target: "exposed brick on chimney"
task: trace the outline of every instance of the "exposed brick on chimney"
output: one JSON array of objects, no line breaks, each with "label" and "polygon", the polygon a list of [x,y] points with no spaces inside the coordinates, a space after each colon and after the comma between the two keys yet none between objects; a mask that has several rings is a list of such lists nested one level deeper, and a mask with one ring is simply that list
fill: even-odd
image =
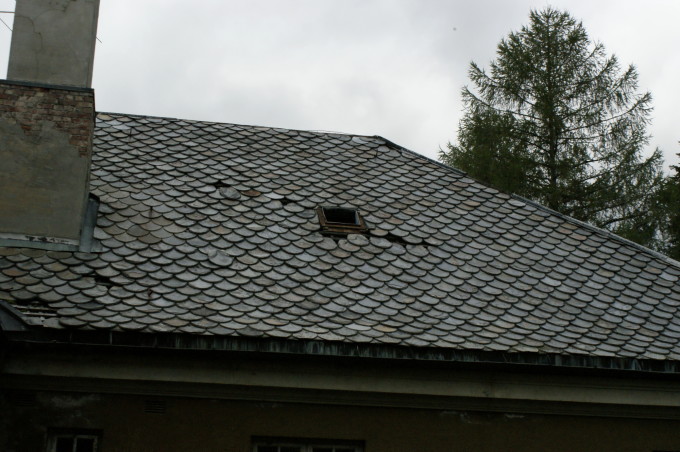
[{"label": "exposed brick on chimney", "polygon": [[38,238],[48,241],[73,245],[79,242],[88,196],[91,153],[95,116],[93,91],[89,89],[44,85],[28,82],[0,81],[0,236],[12,239]]},{"label": "exposed brick on chimney", "polygon": [[40,122],[45,121],[53,123],[57,129],[67,133],[70,137],[69,142],[78,149],[79,156],[90,156],[95,117],[94,102],[94,93],[90,91],[77,91],[56,88],[4,83],[0,82],[0,119],[19,125],[27,136],[34,136],[40,129],[35,126]]}]

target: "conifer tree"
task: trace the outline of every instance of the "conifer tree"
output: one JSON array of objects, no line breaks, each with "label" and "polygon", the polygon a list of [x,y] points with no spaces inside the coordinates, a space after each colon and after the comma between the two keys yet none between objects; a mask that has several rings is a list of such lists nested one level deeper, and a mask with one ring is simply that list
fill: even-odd
[{"label": "conifer tree", "polygon": [[674,259],[680,261],[680,165],[670,167],[675,172],[666,179],[663,187],[659,195],[657,208],[662,219],[661,230],[661,235],[663,247],[661,250]]},{"label": "conifer tree", "polygon": [[509,35],[498,44],[497,55],[487,71],[473,62],[468,72],[473,87],[465,87],[462,92],[466,112],[459,126],[457,143],[449,143],[447,152],[441,152],[440,159],[502,190],[510,191],[537,201],[559,212],[613,231],[643,244],[653,244],[659,219],[650,217],[650,204],[655,198],[663,180],[661,153],[658,149],[645,158],[643,152],[649,140],[646,128],[650,120],[651,94],[638,92],[638,73],[632,64],[623,70],[615,56],[608,56],[602,44],[591,42],[583,25],[565,12],[549,7],[539,11],[531,11],[529,25]]}]

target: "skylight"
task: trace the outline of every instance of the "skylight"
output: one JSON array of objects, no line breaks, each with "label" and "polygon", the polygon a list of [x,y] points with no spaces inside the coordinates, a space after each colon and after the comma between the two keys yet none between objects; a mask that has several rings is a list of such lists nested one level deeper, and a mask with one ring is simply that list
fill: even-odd
[{"label": "skylight", "polygon": [[365,224],[358,210],[354,208],[340,207],[318,207],[317,211],[322,231],[332,234],[365,233],[367,229]]}]

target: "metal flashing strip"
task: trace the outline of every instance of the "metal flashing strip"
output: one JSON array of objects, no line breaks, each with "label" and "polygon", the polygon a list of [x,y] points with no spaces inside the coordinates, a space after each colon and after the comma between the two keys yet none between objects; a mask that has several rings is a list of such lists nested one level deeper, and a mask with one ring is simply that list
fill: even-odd
[{"label": "metal flashing strip", "polygon": [[0,247],[15,248],[27,248],[40,249],[52,251],[79,251],[79,246],[78,242],[72,241],[63,241],[56,239],[46,237],[26,236],[19,238],[13,234],[10,239],[9,234],[2,234],[6,237],[0,237]]},{"label": "metal flashing strip", "polygon": [[91,93],[94,93],[94,89],[90,88],[74,86],[66,85],[55,85],[28,81],[14,80],[0,79],[0,84],[34,87],[40,88],[61,90]]},{"label": "metal flashing strip", "polygon": [[[592,231],[601,234],[609,239],[621,241],[628,246],[631,246],[640,251],[647,253],[672,265],[678,266],[679,262],[663,254],[619,236],[607,230],[579,220],[554,210],[528,198],[512,193],[507,193],[510,197],[547,212],[558,217]],[[475,180],[475,182],[486,186],[502,193],[500,189],[486,182],[476,179],[463,171],[436,160],[427,157],[416,152],[403,147],[379,135],[376,135],[372,137],[384,141],[389,145],[401,151],[409,154],[418,158],[423,159],[453,172],[469,178]]]},{"label": "metal flashing strip", "polygon": [[534,207],[548,212],[551,214],[589,230],[606,237],[611,240],[618,241],[641,252],[643,252],[674,266],[680,267],[680,262],[659,252],[646,247],[640,244],[619,236],[612,232],[594,225],[574,218],[542,205],[535,201],[512,193],[511,197]]},{"label": "metal flashing strip", "polygon": [[23,314],[10,304],[3,300],[0,300],[0,331],[6,332],[13,331],[28,331],[29,329],[28,324],[25,319]]},{"label": "metal flashing strip", "polygon": [[90,193],[88,197],[86,210],[81,228],[81,239],[77,251],[86,252],[100,251],[101,245],[93,237],[97,219],[97,215],[100,202],[99,197]]}]

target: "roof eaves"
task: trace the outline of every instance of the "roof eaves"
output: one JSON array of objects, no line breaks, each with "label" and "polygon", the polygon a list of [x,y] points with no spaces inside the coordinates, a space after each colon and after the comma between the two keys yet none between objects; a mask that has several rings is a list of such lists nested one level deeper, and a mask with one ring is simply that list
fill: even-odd
[{"label": "roof eaves", "polygon": [[148,333],[112,331],[29,329],[7,331],[6,337],[12,342],[31,344],[60,344],[68,346],[88,346],[122,348],[137,348],[161,350],[182,350],[251,353],[315,357],[351,358],[474,365],[490,365],[533,368],[551,368],[555,370],[590,370],[663,374],[680,376],[680,361],[584,355],[562,355],[552,352],[509,352],[475,349],[442,349],[431,347],[415,347],[385,344],[362,344],[316,340],[294,340],[237,336],[201,336],[171,333]]}]

